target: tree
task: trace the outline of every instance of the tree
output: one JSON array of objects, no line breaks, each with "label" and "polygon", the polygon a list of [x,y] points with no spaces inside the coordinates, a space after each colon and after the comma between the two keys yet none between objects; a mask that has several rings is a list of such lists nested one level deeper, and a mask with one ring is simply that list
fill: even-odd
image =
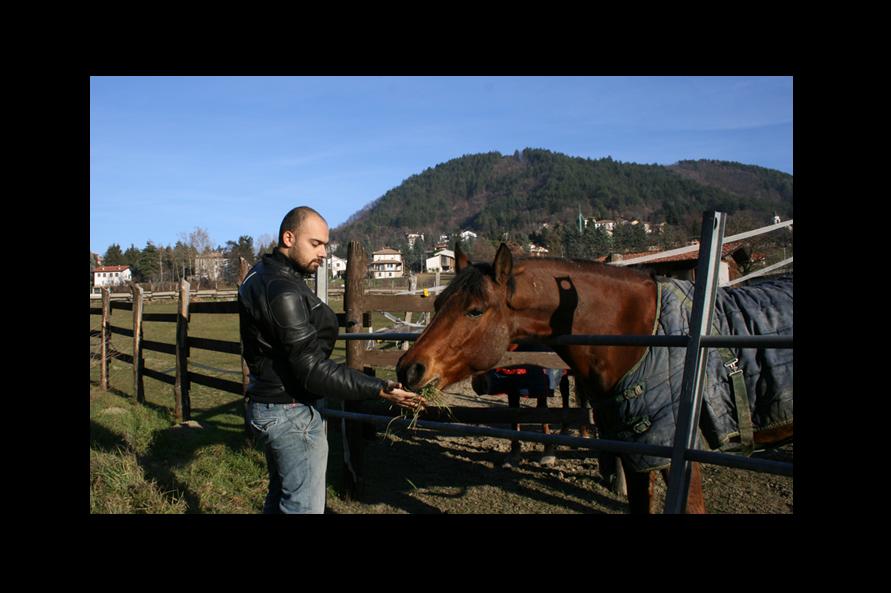
[{"label": "tree", "polygon": [[274,236],[268,233],[265,233],[256,238],[257,252],[258,258],[263,255],[273,253],[277,245],[277,241]]},{"label": "tree", "polygon": [[210,249],[212,242],[206,230],[200,227],[196,227],[194,231],[189,234],[189,244],[194,251],[194,255],[202,255],[207,253]]},{"label": "tree", "polygon": [[604,229],[588,225],[580,236],[575,226],[564,227],[563,240],[564,257],[584,259],[594,259],[608,254],[613,248],[613,242]]},{"label": "tree", "polygon": [[688,239],[688,235],[681,228],[675,225],[667,224],[657,239],[657,243],[662,249],[666,250],[686,245]]},{"label": "tree", "polygon": [[115,243],[109,246],[104,255],[104,265],[108,266],[115,265],[125,265],[126,261],[120,245]]},{"label": "tree", "polygon": [[149,241],[139,255],[137,266],[141,273],[143,281],[154,282],[158,280],[160,265],[160,254],[158,249],[153,243]]},{"label": "tree", "polygon": [[583,235],[583,243],[587,258],[593,259],[607,255],[615,248],[614,241],[603,228],[595,228],[590,224]]},{"label": "tree", "polygon": [[160,250],[161,252],[161,265],[159,273],[161,282],[174,282],[176,279],[176,262],[173,248],[168,245]]},{"label": "tree", "polygon": [[[472,262],[483,263],[490,263],[494,260],[497,250],[495,243],[481,236],[476,239],[472,239],[468,249],[466,249],[462,243],[462,249],[468,256]],[[497,243],[500,247],[500,240]]]},{"label": "tree", "polygon": [[173,257],[175,270],[175,274],[174,278],[178,281],[182,279],[187,278],[191,275],[191,249],[184,241],[177,241],[173,249]]},{"label": "tree", "polygon": [[123,254],[124,263],[121,265],[128,265],[131,269],[131,273],[135,282],[140,282],[144,279],[140,268],[141,250],[134,245],[132,244]]},{"label": "tree", "polygon": [[240,258],[244,258],[250,265],[254,264],[256,260],[253,242],[253,238],[246,235],[241,235],[237,242],[229,240],[226,245],[224,255],[228,261],[226,277],[227,281],[232,282],[237,282],[240,268]]},{"label": "tree", "polygon": [[620,224],[615,227],[613,237],[613,246],[616,251],[623,253],[641,251],[646,250],[647,244],[647,237],[646,232],[642,224],[633,225],[631,224]]},{"label": "tree", "polygon": [[413,246],[407,256],[409,269],[415,272],[422,272],[424,269],[426,258],[426,251],[425,242],[422,238],[418,237],[415,241]]}]

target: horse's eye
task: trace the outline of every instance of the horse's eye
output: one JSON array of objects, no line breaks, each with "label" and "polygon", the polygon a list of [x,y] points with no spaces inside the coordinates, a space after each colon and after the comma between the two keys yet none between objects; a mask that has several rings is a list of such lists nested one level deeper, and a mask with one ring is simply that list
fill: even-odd
[{"label": "horse's eye", "polygon": [[483,315],[484,311],[483,311],[479,309],[473,309],[466,312],[466,315],[471,318],[477,318]]}]

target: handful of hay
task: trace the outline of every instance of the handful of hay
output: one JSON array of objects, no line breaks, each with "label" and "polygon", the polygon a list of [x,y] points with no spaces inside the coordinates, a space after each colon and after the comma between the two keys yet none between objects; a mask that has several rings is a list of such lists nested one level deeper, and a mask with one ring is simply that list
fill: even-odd
[{"label": "handful of hay", "polygon": [[[444,408],[451,417],[451,411],[449,407],[446,403],[448,399],[444,393],[434,383],[430,383],[417,392],[425,401],[425,406]],[[393,419],[411,419],[407,429],[412,430],[417,429],[417,422],[421,411],[420,409],[410,410],[400,407],[398,416]],[[388,425],[385,434],[389,434],[390,425]]]}]

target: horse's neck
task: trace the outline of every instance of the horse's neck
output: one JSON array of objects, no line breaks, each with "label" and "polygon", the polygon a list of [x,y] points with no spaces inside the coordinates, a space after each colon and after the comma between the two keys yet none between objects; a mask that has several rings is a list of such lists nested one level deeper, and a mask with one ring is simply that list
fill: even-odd
[{"label": "horse's neck", "polygon": [[[656,289],[654,280],[645,274],[622,269],[610,269],[594,264],[551,261],[545,262],[528,261],[520,274],[515,275],[513,339],[569,334],[612,335],[645,335],[651,333],[656,315]],[[578,377],[591,386],[591,395],[607,394],[616,383],[645,353],[646,347],[586,346],[554,348],[573,369]]]},{"label": "horse's neck", "polygon": [[515,277],[516,288],[512,304],[517,316],[521,321],[515,329],[522,337],[543,337],[560,334],[610,334],[651,333],[655,314],[655,283],[648,275],[625,269],[609,268],[599,264],[554,260],[525,260],[520,265],[522,272]]}]

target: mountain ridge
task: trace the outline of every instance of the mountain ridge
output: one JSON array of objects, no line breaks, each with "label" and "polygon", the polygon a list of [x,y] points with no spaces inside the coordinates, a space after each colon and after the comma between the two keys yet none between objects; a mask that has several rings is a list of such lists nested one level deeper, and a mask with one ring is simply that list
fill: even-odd
[{"label": "mountain ridge", "polygon": [[507,235],[516,240],[525,240],[540,231],[543,225],[574,225],[580,210],[587,218],[636,219],[657,224],[663,222],[689,233],[697,230],[702,210],[717,209],[768,224],[775,213],[785,219],[792,217],[792,175],[758,166],[719,160],[686,160],[670,165],[623,163],[608,157],[597,159],[571,156],[537,148],[527,148],[508,156],[495,152],[469,154],[441,163],[410,177],[352,215],[348,220],[331,231],[332,239],[342,244],[357,239],[372,249],[403,244],[406,233],[422,233],[433,238],[467,229],[494,240]]}]

